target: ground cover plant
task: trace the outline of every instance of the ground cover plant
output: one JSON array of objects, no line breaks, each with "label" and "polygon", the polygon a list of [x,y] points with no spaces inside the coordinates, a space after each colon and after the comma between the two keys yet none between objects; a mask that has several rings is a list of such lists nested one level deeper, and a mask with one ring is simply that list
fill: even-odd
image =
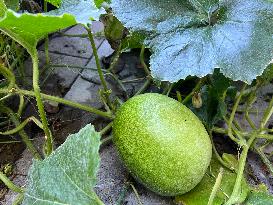
[{"label": "ground cover plant", "polygon": [[[212,158],[207,157],[210,164],[205,174],[201,171],[196,174],[205,176],[179,194],[164,194],[174,196],[175,203],[188,205],[219,204],[273,204],[273,198],[262,184],[257,187],[249,185],[245,176],[245,170],[248,153],[252,151],[258,154],[269,172],[273,175],[272,154],[264,154],[264,148],[272,145],[273,129],[268,125],[273,113],[273,100],[272,95],[265,110],[259,112],[261,123],[255,124],[251,118],[250,113],[260,88],[270,83],[273,78],[273,3],[269,0],[252,0],[246,1],[236,0],[189,0],[185,1],[171,0],[167,1],[143,0],[136,1],[132,0],[125,1],[119,0],[106,1],[100,0],[89,1],[81,0],[46,0],[43,6],[44,14],[17,13],[19,1],[0,0],[0,8],[1,52],[7,52],[4,48],[11,43],[19,60],[22,54],[19,48],[23,47],[31,57],[33,65],[32,90],[25,90],[18,84],[13,65],[20,66],[21,61],[0,56],[0,72],[3,79],[0,85],[0,112],[13,123],[13,128],[0,132],[1,135],[10,135],[18,133],[35,159],[29,173],[28,187],[24,189],[13,184],[4,172],[0,172],[0,179],[12,190],[20,194],[14,204],[104,204],[92,189],[96,183],[96,176],[99,165],[99,149],[101,145],[112,140],[112,137],[101,139],[102,135],[110,130],[113,125],[115,143],[120,151],[125,163],[134,176],[145,185],[155,191],[160,184],[154,173],[153,184],[141,176],[148,175],[143,170],[128,166],[128,162],[134,153],[122,148],[118,139],[129,131],[135,131],[135,136],[143,137],[145,145],[151,143],[145,137],[152,137],[137,127],[137,123],[144,123],[141,127],[150,126],[155,121],[157,126],[167,127],[165,131],[174,137],[175,132],[167,122],[170,116],[165,116],[157,121],[137,116],[141,111],[157,118],[163,111],[158,112],[151,109],[136,111],[129,107],[130,112],[119,115],[127,104],[112,94],[105,79],[106,74],[113,76],[119,86],[123,87],[122,83],[111,70],[122,52],[132,48],[141,48],[140,59],[147,76],[145,84],[134,94],[147,98],[148,94],[144,94],[148,86],[153,84],[161,88],[161,94],[174,98],[181,107],[187,106],[199,119],[194,120],[203,122],[205,132],[212,146]],[[54,96],[41,93],[38,59],[37,45],[41,40],[45,40],[46,63],[50,66],[50,59],[48,53],[48,35],[52,33],[79,23],[85,28],[93,50],[102,87],[99,93],[106,109],[101,110]],[[84,110],[114,121],[97,133],[91,124],[83,128],[79,133],[69,136],[64,144],[55,150],[53,148],[53,137],[47,121],[43,100],[56,102]],[[104,34],[116,51],[109,70],[102,70],[90,24],[101,17],[105,24]],[[42,150],[37,150],[23,129],[31,120],[44,131],[45,143]],[[216,134],[229,137],[239,149],[238,156],[225,153],[219,153],[214,144],[213,138]],[[21,121],[23,111],[26,97],[35,97],[39,114],[39,120],[33,116]],[[237,112],[241,112],[248,123],[250,129],[244,130],[236,118]],[[8,105],[8,100],[14,96],[19,96],[18,110],[14,111]],[[146,64],[144,57],[145,49],[151,50],[150,63]],[[165,166],[171,169],[180,159],[172,158]],[[153,149],[147,153],[161,154],[156,146],[159,142],[151,144]],[[170,155],[177,141],[165,144]],[[184,121],[175,120],[175,128],[186,127]],[[192,122],[188,132],[196,133],[196,123]],[[47,12],[47,3],[53,4],[57,9]],[[130,120],[133,127],[121,129]],[[141,98],[131,96],[128,102]],[[137,144],[137,137],[132,137],[127,143],[133,140]],[[194,144],[189,140],[190,149],[194,149]],[[196,161],[194,170],[200,168]],[[164,174],[161,169],[154,172]],[[184,89],[185,85],[190,85],[189,89]],[[19,69],[22,78],[24,73]],[[173,100],[164,96],[163,99]],[[239,81],[235,86],[234,81]],[[146,153],[144,148],[141,153]]]}]

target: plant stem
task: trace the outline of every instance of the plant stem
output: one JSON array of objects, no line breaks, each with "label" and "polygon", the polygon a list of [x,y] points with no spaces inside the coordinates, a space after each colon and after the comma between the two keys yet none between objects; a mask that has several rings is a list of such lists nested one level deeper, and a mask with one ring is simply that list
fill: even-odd
[{"label": "plant stem", "polygon": [[191,100],[192,97],[194,93],[200,90],[205,80],[205,78],[201,78],[201,80],[200,78],[198,82],[190,94],[188,94],[182,102],[182,104],[186,104],[189,100]]},{"label": "plant stem", "polygon": [[[26,133],[22,128],[19,132],[20,137],[21,135],[22,140],[26,145],[28,149],[32,154],[34,158],[40,160],[41,158],[40,154],[38,152],[29,138]],[[11,120],[16,127],[17,128],[20,124],[20,122],[18,118],[14,112],[9,108],[2,105],[0,108],[1,112],[6,114],[9,115]]]},{"label": "plant stem", "polygon": [[4,132],[0,132],[0,135],[11,135],[16,133],[22,130],[28,123],[32,121],[42,129],[43,129],[41,122],[34,117],[30,117],[26,119],[21,123],[17,125],[16,126],[15,128]]},{"label": "plant stem", "polygon": [[234,105],[229,119],[227,123],[228,129],[228,134],[230,138],[234,140],[236,139],[236,141],[238,144],[237,140],[238,140],[237,138],[233,136],[232,131],[232,125],[235,115],[237,109],[241,99],[244,91],[247,85],[248,84],[244,84],[243,88],[242,88],[240,93],[236,100],[235,104]]},{"label": "plant stem", "polygon": [[25,103],[24,105],[24,95],[20,94],[19,97],[19,105],[17,113],[18,116],[20,117],[22,114],[24,107]]},{"label": "plant stem", "polygon": [[134,96],[138,95],[145,91],[150,85],[152,81],[152,80],[148,78],[140,89],[136,92]]},{"label": "plant stem", "polygon": [[259,154],[263,162],[268,168],[271,173],[272,176],[273,174],[273,166],[270,160],[267,158],[262,149],[258,148],[256,148],[257,153]]},{"label": "plant stem", "polygon": [[[104,112],[93,107],[81,104],[71,101],[61,98],[54,96],[49,95],[41,93],[42,100],[43,99],[48,100],[56,102],[70,106],[76,108],[84,110],[88,112],[94,113],[98,115],[106,118],[113,119],[114,117],[111,113],[107,112]],[[14,89],[12,92],[25,95],[35,97],[35,93],[32,91],[18,89]],[[9,91],[10,90],[4,89],[0,89],[0,93],[8,93]]]},{"label": "plant stem", "polygon": [[34,51],[31,55],[33,63],[33,87],[39,113],[43,125],[43,129],[45,133],[45,140],[46,138],[45,147],[45,154],[48,156],[52,153],[53,149],[53,137],[51,132],[48,126],[48,122],[46,116],[46,114],[44,108],[40,91],[39,82],[39,74],[38,59],[38,55],[37,51]]},{"label": "plant stem", "polygon": [[0,180],[11,190],[18,193],[24,193],[24,190],[20,187],[16,186],[4,173],[0,171]]},{"label": "plant stem", "polygon": [[12,205],[21,205],[24,198],[24,194],[20,193],[16,198]]},{"label": "plant stem", "polygon": [[[230,164],[226,163],[219,154],[217,150],[213,141],[213,138],[212,131],[214,131],[213,129],[211,130],[210,131],[207,127],[207,130],[209,134],[213,150],[215,155],[217,159],[220,163],[221,164],[228,169],[232,171],[236,170],[235,169],[234,167],[230,166]],[[221,129],[220,127],[219,129]]]},{"label": "plant stem", "polygon": [[180,91],[176,91],[177,97],[178,102],[182,103],[182,97]]},{"label": "plant stem", "polygon": [[[63,68],[61,67],[66,68],[72,68],[83,69],[97,71],[97,69],[95,68],[86,67],[74,65],[59,64],[50,64],[50,67]],[[102,72],[106,72],[105,73],[109,71],[106,71],[108,70],[102,69]]]},{"label": "plant stem", "polygon": [[101,66],[100,61],[97,50],[95,43],[95,42],[91,29],[87,26],[85,26],[86,31],[87,29],[89,39],[93,50],[93,54],[95,58],[97,69],[100,79],[104,89],[106,99],[109,106],[111,107],[109,96],[108,92],[109,92],[106,81],[103,74]]},{"label": "plant stem", "polygon": [[116,51],[112,61],[108,69],[106,70],[109,72],[113,71],[112,70],[116,65],[119,59],[121,52],[122,43],[120,43],[118,49]]},{"label": "plant stem", "polygon": [[95,193],[95,201],[96,201],[98,205],[105,205],[97,195]]},{"label": "plant stem", "polygon": [[263,129],[272,115],[273,113],[273,96],[269,104],[269,105],[266,110],[265,109],[264,115],[260,124],[260,129]]},{"label": "plant stem", "polygon": [[223,175],[224,169],[221,167],[218,175],[216,179],[216,181],[213,187],[212,191],[210,195],[209,200],[207,205],[213,205],[213,202],[218,191],[220,187]]},{"label": "plant stem", "polygon": [[15,84],[15,77],[13,73],[7,68],[5,67],[1,64],[0,65],[0,73],[2,73],[2,74],[9,82],[9,84],[7,88],[7,89],[11,90],[10,89],[14,88]]},{"label": "plant stem", "polygon": [[146,72],[147,76],[150,77],[150,72],[147,65],[146,65],[144,57],[145,49],[145,45],[142,45],[140,55],[140,61],[143,67],[145,72]]},{"label": "plant stem", "polygon": [[112,134],[111,136],[105,138],[101,140],[101,142],[100,149],[104,147],[110,143],[111,141],[112,143],[113,138]]},{"label": "plant stem", "polygon": [[98,73],[100,78],[100,80],[102,84],[104,92],[103,93],[104,98],[105,96],[106,104],[107,106],[111,108],[109,109],[113,109],[113,107],[109,96],[111,92],[112,91],[108,89],[106,80],[105,79],[102,70],[101,66],[100,61],[94,39],[93,34],[90,28],[90,27],[89,23],[85,28],[87,30],[89,39],[93,50],[93,55],[94,55],[97,68]]},{"label": "plant stem", "polygon": [[101,136],[105,134],[112,128],[113,122],[110,122],[109,124],[100,131],[100,134]]},{"label": "plant stem", "polygon": [[251,137],[243,147],[243,150],[240,157],[238,170],[236,179],[234,187],[231,195],[229,199],[225,204],[226,205],[233,205],[237,203],[240,197],[241,185],[243,177],[245,165],[246,164],[246,160],[248,152],[249,149],[256,137],[256,133],[253,133]]},{"label": "plant stem", "polygon": [[139,205],[143,205],[143,203],[142,203],[139,195],[136,189],[132,183],[130,183],[130,185],[133,190],[133,191],[135,194],[138,201],[138,203]]}]

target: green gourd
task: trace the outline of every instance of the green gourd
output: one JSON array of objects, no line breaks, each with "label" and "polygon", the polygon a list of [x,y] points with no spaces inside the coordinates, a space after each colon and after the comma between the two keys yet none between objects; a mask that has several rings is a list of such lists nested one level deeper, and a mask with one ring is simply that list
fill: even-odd
[{"label": "green gourd", "polygon": [[196,115],[189,109],[177,101],[164,95],[152,93],[135,96],[124,103],[117,112],[113,123],[114,143],[118,152],[125,165],[135,179],[151,190],[163,196],[173,196],[182,194],[187,192],[194,188],[202,179],[210,163],[212,152],[212,147],[210,139],[203,125]]}]

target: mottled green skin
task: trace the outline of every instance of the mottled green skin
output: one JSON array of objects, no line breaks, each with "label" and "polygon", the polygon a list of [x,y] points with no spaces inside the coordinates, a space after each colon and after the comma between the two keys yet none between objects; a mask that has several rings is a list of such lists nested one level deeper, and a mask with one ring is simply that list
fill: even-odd
[{"label": "mottled green skin", "polygon": [[177,101],[163,95],[150,93],[137,96],[132,98],[122,105],[116,115],[113,126],[114,138],[114,142],[120,155],[126,166],[133,176],[141,183],[151,190],[163,196],[173,196],[182,194],[189,191],[197,185],[201,180],[210,162],[212,153],[212,146],[208,135],[201,121],[186,107]]}]

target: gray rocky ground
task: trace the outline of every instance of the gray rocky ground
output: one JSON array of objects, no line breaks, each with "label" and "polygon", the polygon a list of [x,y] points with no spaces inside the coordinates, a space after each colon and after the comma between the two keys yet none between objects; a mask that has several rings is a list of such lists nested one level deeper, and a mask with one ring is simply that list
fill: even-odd
[{"label": "gray rocky ground", "polygon": [[[51,63],[61,65],[53,67],[45,72],[41,75],[42,89],[46,93],[63,97],[66,99],[93,106],[97,108],[103,108],[98,92],[101,87],[98,75],[92,68],[96,68],[95,61],[88,38],[73,38],[57,34],[53,34],[50,39],[49,47]],[[106,146],[100,151],[101,159],[101,164],[98,176],[98,183],[95,189],[97,193],[106,205],[114,205],[126,189],[125,204],[132,205],[140,204],[136,196],[131,187],[127,187],[129,176],[127,172],[118,157],[115,148],[111,144]],[[49,103],[46,107],[54,133],[56,145],[60,145],[70,133],[75,133],[82,127],[89,123],[93,123],[98,131],[107,124],[106,120],[89,113],[57,104],[53,105]],[[107,78],[108,84],[112,91],[122,99],[126,99],[126,95],[131,95],[143,85],[143,81],[144,74],[141,68],[138,55],[127,53],[119,62],[117,73],[121,80],[141,79],[139,81],[125,84],[126,93],[124,93],[114,80],[109,75]],[[19,160],[15,161],[13,180],[17,185],[26,186],[27,182],[27,173],[32,161],[32,156],[26,149],[21,155]],[[149,191],[137,183],[134,183],[143,205],[167,205],[172,204],[172,198],[161,197]],[[273,178],[260,170],[259,160],[252,154],[249,158],[251,162],[251,167],[257,178],[272,187]],[[113,51],[107,41],[102,38],[96,38],[96,44],[100,58],[106,57],[112,54]],[[0,204],[3,205],[11,205],[17,195],[9,190]],[[85,30],[79,26],[75,26],[65,31],[64,34],[80,34],[85,33]],[[44,45],[39,46],[40,62],[40,68],[44,68],[45,60]],[[27,80],[31,86],[31,61],[27,60],[25,64],[27,71]],[[97,32],[101,31],[103,27],[100,23],[93,24],[93,31]],[[35,141],[36,146],[40,147],[43,140],[42,136],[36,136]],[[267,88],[267,91],[261,92],[262,96],[272,91],[272,86]],[[265,107],[262,99],[256,106],[261,107]],[[75,65],[82,68],[71,68],[67,65]],[[27,109],[31,110],[35,110],[31,103]]]}]

